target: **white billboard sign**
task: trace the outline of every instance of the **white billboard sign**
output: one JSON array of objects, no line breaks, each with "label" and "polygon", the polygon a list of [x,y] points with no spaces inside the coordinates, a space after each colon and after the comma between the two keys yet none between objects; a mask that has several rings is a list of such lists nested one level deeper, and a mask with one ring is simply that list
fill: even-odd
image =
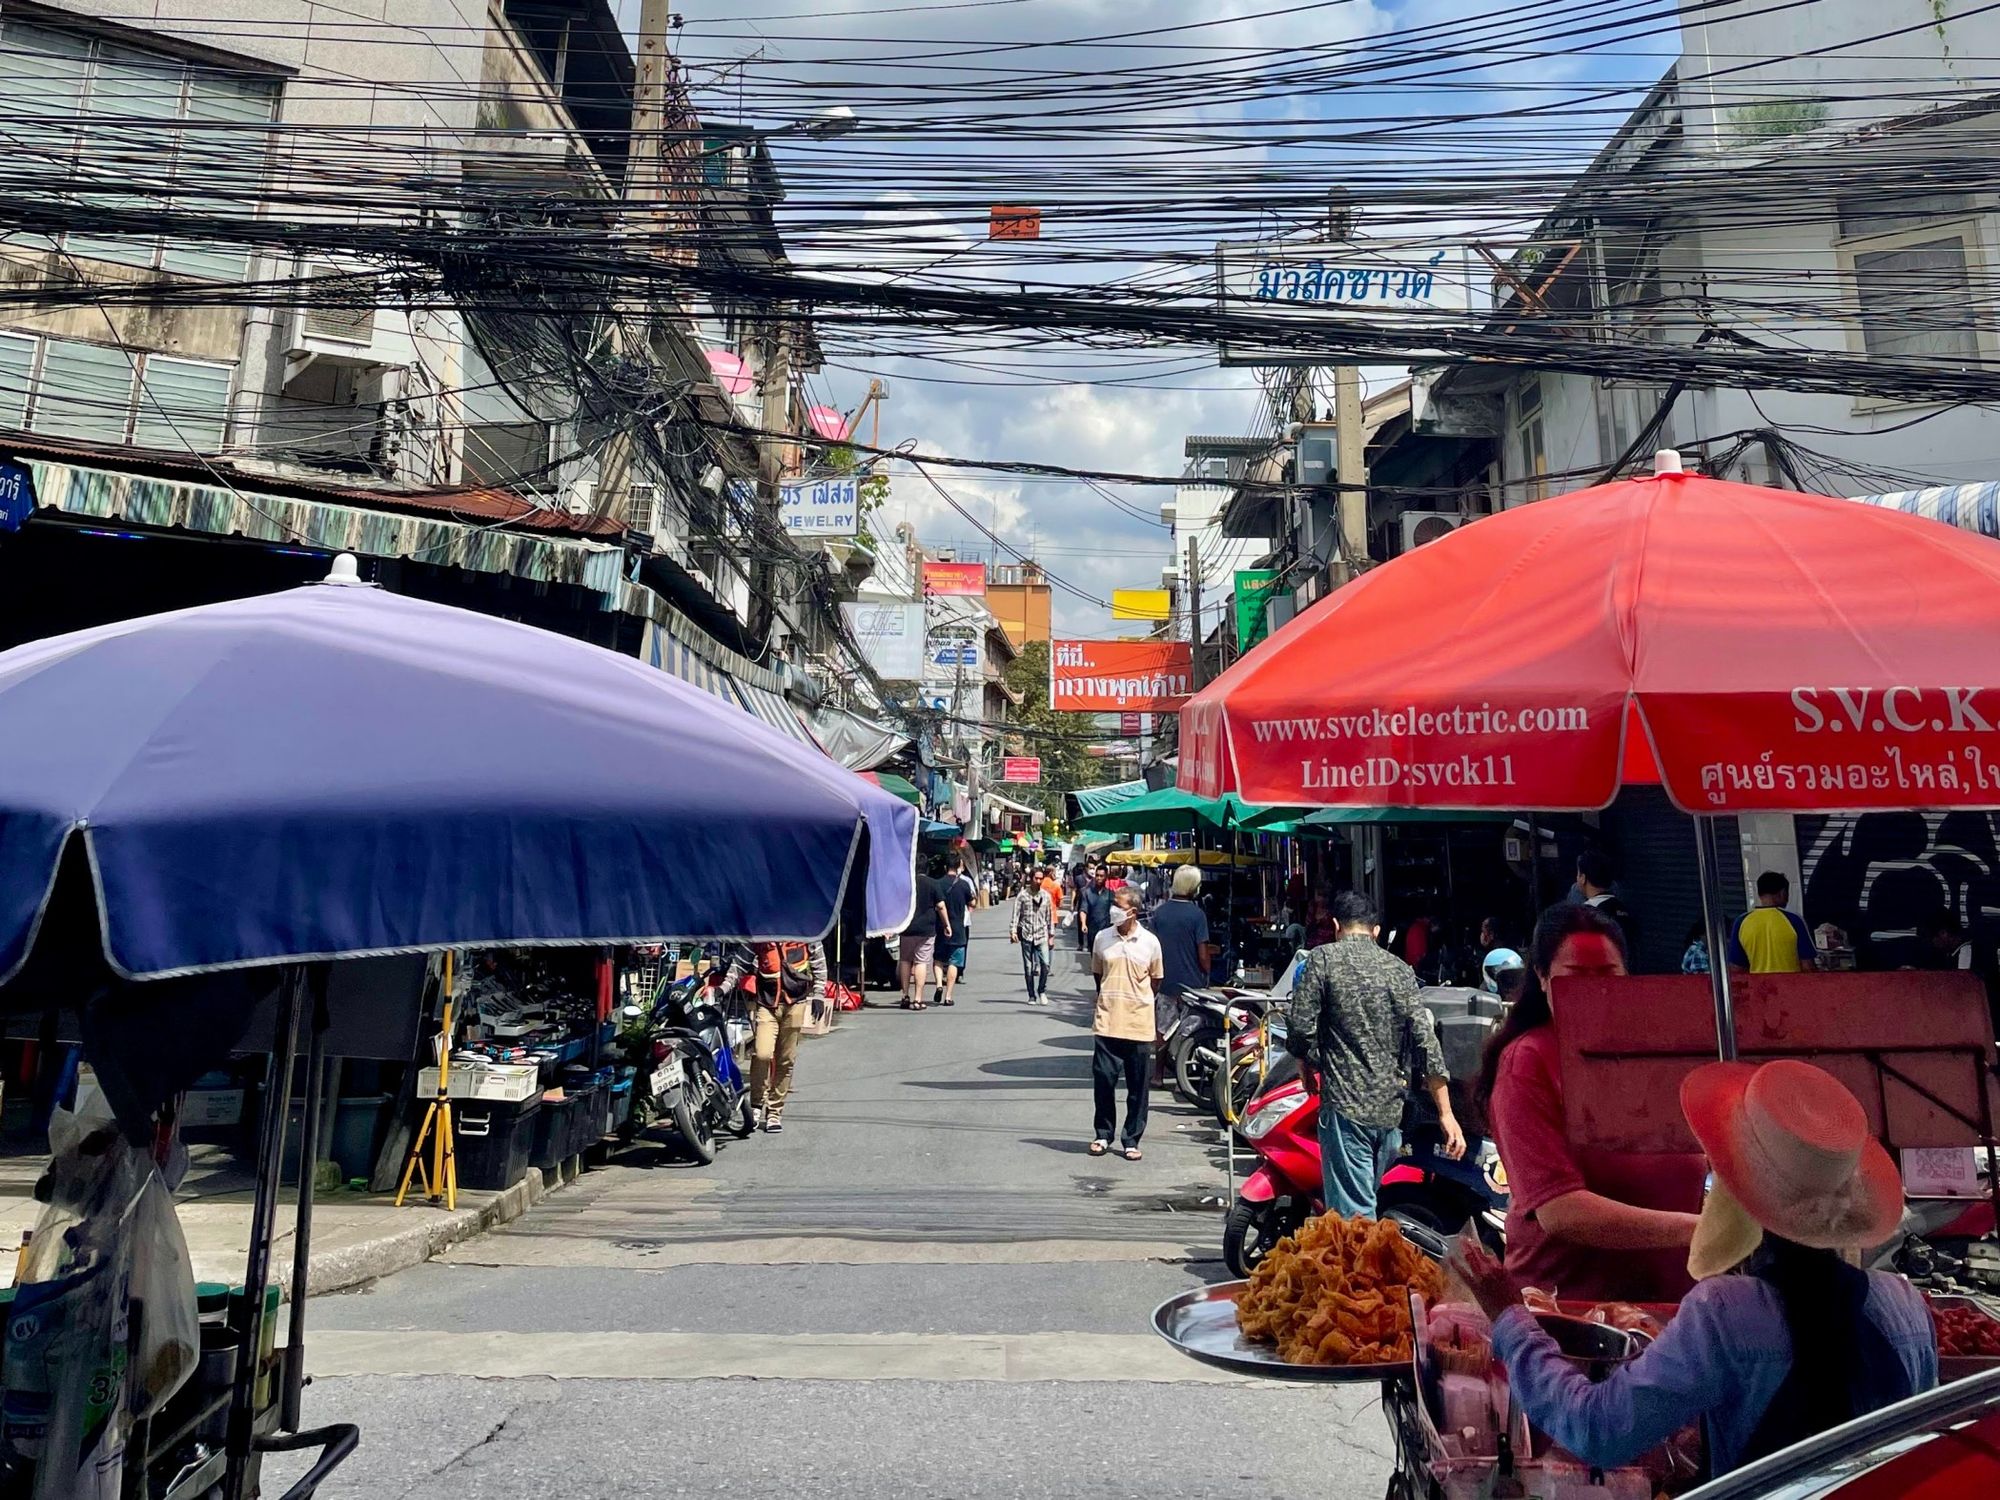
[{"label": "white billboard sign", "polygon": [[[1348,321],[1376,326],[1407,324],[1412,331],[1466,327],[1474,321],[1474,257],[1468,248],[1432,239],[1375,241],[1242,243],[1217,246],[1217,311],[1231,316],[1311,322]],[[1220,361],[1226,365],[1326,364],[1334,361],[1327,352],[1305,352],[1282,345],[1259,346],[1238,340],[1223,342]]]},{"label": "white billboard sign", "polygon": [[892,681],[917,682],[924,676],[925,616],[921,602],[847,602],[841,606],[850,630],[870,664],[882,678]]},{"label": "white billboard sign", "polygon": [[784,484],[780,492],[780,514],[785,530],[793,536],[845,538],[857,536],[860,528],[859,481],[855,476]]}]

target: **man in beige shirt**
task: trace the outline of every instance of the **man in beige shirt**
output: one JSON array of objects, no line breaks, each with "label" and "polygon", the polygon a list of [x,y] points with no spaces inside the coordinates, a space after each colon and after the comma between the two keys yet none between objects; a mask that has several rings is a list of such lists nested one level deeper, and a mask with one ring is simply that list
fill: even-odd
[{"label": "man in beige shirt", "polygon": [[1140,924],[1141,897],[1128,887],[1115,893],[1112,923],[1098,933],[1093,946],[1093,971],[1099,980],[1094,1022],[1095,1042],[1093,1061],[1095,1128],[1088,1154],[1099,1157],[1109,1152],[1116,1124],[1116,1089],[1121,1072],[1126,1084],[1126,1121],[1119,1152],[1130,1161],[1141,1159],[1139,1144],[1146,1124],[1151,1063],[1157,1037],[1154,1003],[1155,986],[1164,976],[1162,949],[1154,935]]}]

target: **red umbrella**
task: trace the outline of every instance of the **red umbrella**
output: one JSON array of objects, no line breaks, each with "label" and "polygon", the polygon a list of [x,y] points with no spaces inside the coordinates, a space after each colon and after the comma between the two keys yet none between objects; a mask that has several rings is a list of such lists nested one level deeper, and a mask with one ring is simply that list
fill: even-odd
[{"label": "red umbrella", "polygon": [[[1233,791],[1250,803],[1299,806],[1599,810],[1627,783],[1657,781],[1690,814],[2000,807],[2000,542],[1852,501],[1734,484],[1681,473],[1677,455],[1662,452],[1654,476],[1596,487],[1487,517],[1370,571],[1291,622],[1188,702],[1181,714],[1180,786],[1201,796]],[[1711,952],[1721,954],[1713,823],[1696,817]],[[1726,964],[1712,964],[1721,1052],[1734,1055],[1734,1029]]]},{"label": "red umbrella", "polygon": [[1234,791],[1253,804],[1591,810],[1608,805],[1623,782],[1657,780],[1688,813],[2000,807],[2000,542],[1846,500],[1745,486],[1670,471],[1593,488],[1487,517],[1375,569],[1291,622],[1191,700],[1182,712],[1181,786],[1204,796]]}]

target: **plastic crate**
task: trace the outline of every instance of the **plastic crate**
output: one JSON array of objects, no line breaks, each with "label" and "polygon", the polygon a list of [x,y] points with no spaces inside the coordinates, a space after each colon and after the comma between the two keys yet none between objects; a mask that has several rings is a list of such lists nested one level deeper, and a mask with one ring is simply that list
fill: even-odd
[{"label": "plastic crate", "polygon": [[[500,1063],[484,1065],[453,1063],[449,1079],[449,1095],[455,1099],[489,1100],[496,1102],[521,1103],[534,1099],[541,1091],[538,1066],[533,1063],[514,1064]],[[439,1071],[436,1067],[425,1067],[418,1073],[417,1096],[421,1101],[435,1098]]]}]

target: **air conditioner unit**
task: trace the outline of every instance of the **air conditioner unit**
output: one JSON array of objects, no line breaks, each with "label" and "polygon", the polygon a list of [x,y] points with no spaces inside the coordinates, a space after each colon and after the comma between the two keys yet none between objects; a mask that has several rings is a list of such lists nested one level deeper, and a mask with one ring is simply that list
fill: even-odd
[{"label": "air conditioner unit", "polygon": [[1466,519],[1458,513],[1407,511],[1401,515],[1401,528],[1402,550],[1408,552],[1425,543],[1433,541],[1462,526]]},{"label": "air conditioner unit", "polygon": [[[391,363],[375,349],[377,310],[374,306],[326,306],[315,301],[309,291],[293,314],[290,335],[290,352],[359,363]],[[320,264],[309,268],[312,280],[344,274],[332,265]],[[358,283],[353,296],[366,295]]]},{"label": "air conditioner unit", "polygon": [[568,487],[563,496],[564,509],[572,516],[581,516],[591,514],[595,507],[596,484],[592,481],[577,481]]}]

